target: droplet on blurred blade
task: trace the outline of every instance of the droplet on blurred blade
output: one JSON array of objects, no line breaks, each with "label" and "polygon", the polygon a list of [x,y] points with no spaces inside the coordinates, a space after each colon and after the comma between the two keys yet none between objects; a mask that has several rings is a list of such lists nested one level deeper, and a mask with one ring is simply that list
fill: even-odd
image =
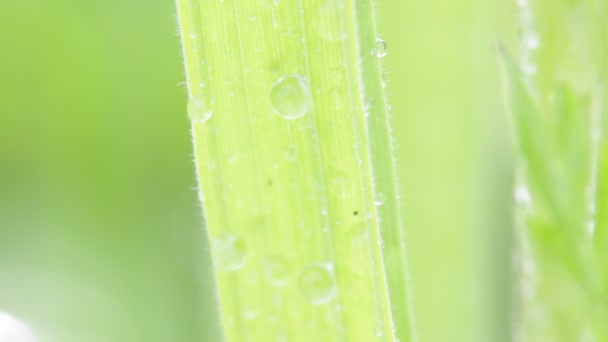
[{"label": "droplet on blurred blade", "polygon": [[518,205],[528,205],[531,203],[532,199],[531,195],[528,189],[525,185],[519,185],[515,188],[514,195],[515,199]]},{"label": "droplet on blurred blade", "polygon": [[534,50],[538,48],[540,44],[540,40],[538,34],[534,32],[529,32],[531,33],[526,34],[523,40],[525,47],[530,50]]}]

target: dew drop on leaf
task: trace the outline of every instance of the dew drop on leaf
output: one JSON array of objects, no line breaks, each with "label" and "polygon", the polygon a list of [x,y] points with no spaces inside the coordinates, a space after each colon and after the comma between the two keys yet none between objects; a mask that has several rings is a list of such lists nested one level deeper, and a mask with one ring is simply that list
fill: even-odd
[{"label": "dew drop on leaf", "polygon": [[243,318],[246,320],[253,320],[257,318],[258,316],[258,312],[254,310],[245,310],[243,313]]},{"label": "dew drop on leaf", "polygon": [[326,304],[333,299],[336,293],[336,285],[333,277],[332,266],[330,265],[314,263],[307,266],[301,272],[299,279],[299,285],[302,292],[311,304],[316,305]]},{"label": "dew drop on leaf", "polygon": [[382,326],[378,326],[374,328],[374,335],[379,338],[383,337],[384,333]]},{"label": "dew drop on leaf", "polygon": [[263,7],[266,8],[270,8],[278,6],[280,2],[280,0],[259,0],[259,4]]},{"label": "dew drop on leaf", "polygon": [[374,200],[374,202],[376,206],[380,206],[384,204],[386,200],[386,199],[383,193],[376,193]]},{"label": "dew drop on leaf", "polygon": [[246,246],[244,240],[232,234],[227,233],[217,238],[213,239],[211,246],[214,267],[219,271],[229,272],[239,270],[245,264],[246,258]]},{"label": "dew drop on leaf", "polygon": [[532,200],[531,194],[530,193],[528,189],[525,185],[518,185],[515,189],[514,193],[514,197],[516,201],[517,204],[522,205],[527,205],[531,204]]},{"label": "dew drop on leaf", "polygon": [[187,109],[190,120],[194,123],[203,123],[210,119],[213,113],[213,109],[210,103],[199,97],[195,96],[190,96],[188,103],[188,107]]},{"label": "dew drop on leaf", "polygon": [[295,147],[296,146],[290,146],[285,149],[284,154],[285,160],[292,162],[297,160],[298,151],[297,150]]},{"label": "dew drop on leaf", "polygon": [[344,245],[341,249],[343,257],[347,262],[348,267],[352,273],[360,275],[365,273],[370,262],[368,246],[369,246],[369,236],[368,229],[364,222],[360,222],[350,226],[346,234],[346,236],[348,243]]},{"label": "dew drop on leaf", "polygon": [[286,261],[282,257],[274,256],[276,257],[271,257],[265,260],[263,265],[264,277],[271,285],[276,286],[282,286],[286,283],[289,276],[289,273]]},{"label": "dew drop on leaf", "polygon": [[309,85],[307,79],[300,75],[289,75],[279,79],[273,86],[271,92],[271,103],[275,111],[283,118],[291,120],[300,118],[308,111],[311,105],[311,99]]},{"label": "dew drop on leaf", "polygon": [[523,37],[523,41],[526,48],[530,50],[534,50],[538,48],[540,44],[540,40],[538,34],[535,32],[530,32]]},{"label": "dew drop on leaf", "polygon": [[388,53],[388,45],[383,39],[377,38],[376,43],[374,47],[371,51],[372,55],[377,57],[378,58],[384,58]]},{"label": "dew drop on leaf", "polygon": [[314,18],[314,27],[317,33],[323,38],[328,41],[338,41],[343,40],[346,36],[343,19],[345,8],[343,0],[327,0],[319,9]]}]

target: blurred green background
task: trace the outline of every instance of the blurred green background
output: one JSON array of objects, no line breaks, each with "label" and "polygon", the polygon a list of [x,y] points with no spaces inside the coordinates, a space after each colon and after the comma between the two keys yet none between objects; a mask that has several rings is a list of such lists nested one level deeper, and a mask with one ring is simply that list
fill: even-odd
[{"label": "blurred green background", "polygon": [[[219,338],[199,204],[196,196],[182,63],[173,1],[22,0],[0,2],[0,311],[9,312],[30,325],[43,341],[215,341]],[[397,141],[415,295],[414,303],[421,341],[506,341],[509,329],[510,273],[509,261],[511,156],[507,143],[495,50],[498,41],[513,42],[515,5],[509,1],[455,0],[412,1],[379,0],[380,31],[390,46],[385,60]]]},{"label": "blurred green background", "polygon": [[43,341],[197,341],[216,336],[209,276],[204,258],[202,220],[197,197],[185,103],[184,79],[173,1],[125,1],[26,0],[22,1],[0,1],[0,311],[9,312],[29,324]]}]

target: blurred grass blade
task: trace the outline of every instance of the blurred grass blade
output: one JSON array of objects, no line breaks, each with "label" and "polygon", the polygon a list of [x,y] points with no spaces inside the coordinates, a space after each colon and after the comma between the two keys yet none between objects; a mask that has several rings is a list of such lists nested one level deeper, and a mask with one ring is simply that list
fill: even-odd
[{"label": "blurred grass blade", "polygon": [[189,97],[188,111],[192,122],[196,164],[216,275],[221,319],[226,341],[380,341],[412,341],[412,332],[404,242],[379,59],[386,55],[387,44],[376,37],[371,0],[251,1],[225,0],[178,0],[178,9],[187,70]]},{"label": "blurred grass blade", "polygon": [[519,148],[520,179],[516,194],[519,200],[520,224],[520,275],[522,280],[519,299],[518,338],[528,341],[603,341],[608,339],[606,295],[608,279],[603,271],[606,258],[605,238],[606,192],[597,190],[604,188],[606,173],[602,171],[606,152],[602,126],[606,126],[605,92],[606,72],[606,36],[608,26],[600,13],[606,13],[606,2],[589,0],[571,1],[538,0],[533,2],[519,1],[521,24],[520,63],[505,62],[509,83],[511,112],[515,125]]}]

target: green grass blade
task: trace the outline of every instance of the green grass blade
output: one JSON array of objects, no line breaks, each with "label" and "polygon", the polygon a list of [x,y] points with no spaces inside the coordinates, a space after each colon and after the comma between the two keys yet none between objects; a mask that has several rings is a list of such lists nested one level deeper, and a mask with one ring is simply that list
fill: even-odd
[{"label": "green grass blade", "polygon": [[[385,53],[383,44],[376,39],[370,0],[254,1],[220,0],[179,0],[178,7],[188,80],[190,117],[192,121],[196,165],[216,274],[221,318],[226,341],[378,341],[412,340],[404,246],[379,58]],[[384,261],[390,270],[387,282]]]},{"label": "green grass blade", "polygon": [[605,139],[602,133],[606,124],[605,98],[607,26],[601,13],[606,13],[606,2],[590,0],[565,1],[540,0],[532,2],[520,1],[521,27],[521,47],[519,64],[506,61],[510,95],[510,105],[518,138],[520,167],[520,185],[517,191],[520,203],[521,285],[519,302],[518,335],[524,341],[603,341],[608,339],[606,298],[608,281],[605,271],[606,253],[605,243],[606,215],[605,168]]}]

